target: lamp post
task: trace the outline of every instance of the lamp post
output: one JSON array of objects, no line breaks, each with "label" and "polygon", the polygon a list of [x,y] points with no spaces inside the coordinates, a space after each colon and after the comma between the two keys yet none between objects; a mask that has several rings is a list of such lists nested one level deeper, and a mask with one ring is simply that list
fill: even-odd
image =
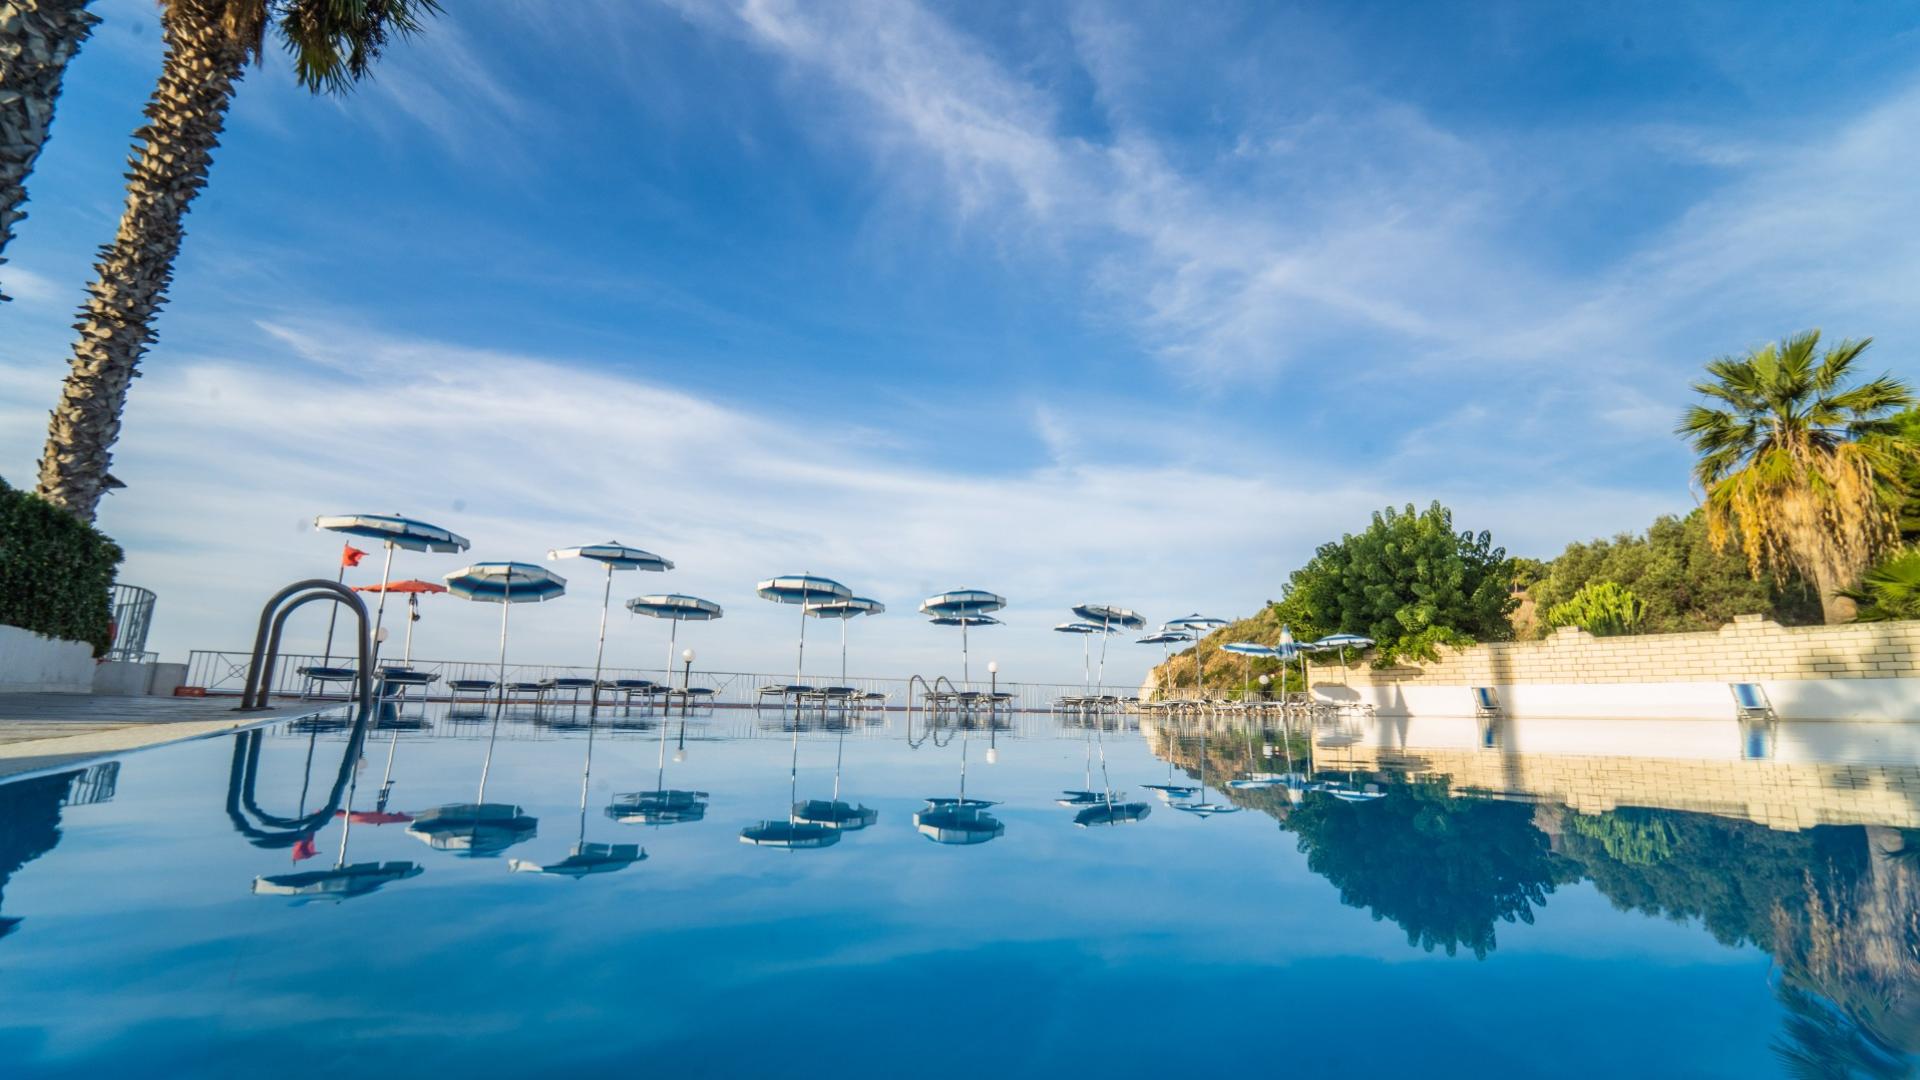
[{"label": "lamp post", "polygon": [[1270,697],[1271,674],[1263,674],[1257,678],[1262,688],[1262,699],[1267,701]]},{"label": "lamp post", "polygon": [[682,714],[684,718],[687,714],[690,700],[690,679],[691,667],[695,657],[695,651],[689,647],[682,652],[682,659],[684,664],[683,681],[683,693]]},{"label": "lamp post", "polygon": [[989,661],[988,668],[990,678],[989,721],[990,745],[986,755],[986,762],[991,765],[998,761],[997,743],[997,726],[995,722],[998,708],[997,687],[997,674],[999,669],[997,661]]}]

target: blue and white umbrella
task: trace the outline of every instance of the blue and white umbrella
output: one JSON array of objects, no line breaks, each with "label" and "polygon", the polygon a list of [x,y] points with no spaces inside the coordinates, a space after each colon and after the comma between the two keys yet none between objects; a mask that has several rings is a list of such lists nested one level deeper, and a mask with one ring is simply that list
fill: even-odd
[{"label": "blue and white umbrella", "polygon": [[611,541],[604,543],[549,551],[548,559],[583,558],[601,563],[606,568],[606,581],[600,618],[593,691],[590,715],[597,709],[612,580],[615,572],[637,570],[660,572],[675,568],[671,561],[650,552]]},{"label": "blue and white umbrella", "polygon": [[1218,647],[1223,651],[1240,655],[1245,658],[1243,677],[1243,702],[1250,696],[1251,676],[1250,671],[1252,658],[1278,659],[1292,654],[1291,648],[1285,653],[1273,647],[1254,642],[1231,642]]},{"label": "blue and white umbrella", "polygon": [[[1090,694],[1092,682],[1090,648],[1091,635],[1112,633],[1101,625],[1088,622],[1069,622],[1056,625],[1053,629],[1056,632],[1080,635],[1083,639],[1083,683]],[[1103,658],[1105,644],[1103,640]]]},{"label": "blue and white umbrella", "polygon": [[885,605],[876,600],[860,597],[848,597],[841,599],[806,604],[802,607],[804,615],[820,618],[838,619],[841,624],[842,649],[841,684],[847,681],[847,624],[855,618],[885,613]]},{"label": "blue and white umbrella", "polygon": [[562,596],[566,590],[566,579],[538,565],[518,562],[501,561],[476,563],[444,576],[449,593],[470,600],[502,604],[501,638],[499,660],[499,676],[502,706],[505,702],[508,614],[513,604],[542,602]]},{"label": "blue and white umbrella", "polygon": [[797,574],[776,577],[760,582],[755,589],[761,598],[784,604],[800,605],[802,608],[795,685],[801,684],[804,674],[804,644],[806,628],[805,604],[852,598],[852,591],[838,581],[809,574]]},{"label": "blue and white umbrella", "polygon": [[968,639],[968,628],[973,625],[998,625],[1000,621],[992,617],[990,613],[1006,608],[1005,598],[985,590],[973,589],[955,589],[925,599],[919,606],[919,612],[928,615],[932,625],[961,627],[963,648],[963,682],[970,683],[970,661]]},{"label": "blue and white umbrella", "polygon": [[[1120,630],[1132,631],[1144,629],[1146,622],[1145,618],[1130,609],[1106,604],[1082,604],[1071,609],[1075,614],[1090,622],[1096,622],[1109,631]],[[1099,670],[1099,682],[1104,686],[1104,665],[1106,654],[1106,642],[1103,638]]]},{"label": "blue and white umbrella", "polygon": [[[398,547],[413,551],[439,553],[458,553],[470,547],[467,539],[441,527],[424,522],[395,515],[358,514],[315,517],[316,528],[380,542],[386,548],[374,632],[376,660],[380,646],[380,637],[394,550]],[[330,618],[327,648],[329,662],[333,623]]]},{"label": "blue and white umbrella", "polygon": [[1327,651],[1336,650],[1340,653],[1343,683],[1347,681],[1346,668],[1346,650],[1350,648],[1355,649],[1365,649],[1374,647],[1376,643],[1373,639],[1353,633],[1335,633],[1321,638],[1306,645],[1305,648],[1314,651]]},{"label": "blue and white umbrella", "polygon": [[444,576],[449,594],[476,601],[498,603],[502,611],[498,683],[501,697],[492,724],[475,806],[486,806],[484,796],[500,716],[505,710],[507,689],[506,666],[509,612],[514,604],[543,602],[565,594],[566,579],[536,564],[506,561],[476,563]]},{"label": "blue and white umbrella", "polygon": [[667,684],[670,690],[672,667],[677,644],[677,627],[681,621],[712,621],[723,617],[723,610],[719,604],[700,598],[679,594],[657,594],[631,598],[625,605],[630,612],[673,622],[666,664]]},{"label": "blue and white umbrella", "polygon": [[1196,664],[1196,689],[1198,696],[1204,698],[1204,664],[1203,659],[1204,639],[1208,632],[1228,624],[1227,620],[1195,613],[1173,620],[1165,624],[1165,628],[1190,631],[1193,635],[1195,642]]},{"label": "blue and white umbrella", "polygon": [[1170,647],[1172,643],[1194,640],[1192,634],[1182,630],[1176,630],[1163,626],[1158,632],[1135,640],[1137,644],[1161,644],[1163,648],[1163,668],[1170,663]]}]

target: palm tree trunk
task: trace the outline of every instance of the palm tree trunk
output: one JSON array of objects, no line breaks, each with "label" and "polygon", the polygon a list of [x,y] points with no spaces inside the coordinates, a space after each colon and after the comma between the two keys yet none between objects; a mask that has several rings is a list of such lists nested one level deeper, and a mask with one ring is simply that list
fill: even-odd
[{"label": "palm tree trunk", "polygon": [[145,111],[148,122],[134,132],[141,144],[131,160],[123,213],[114,242],[101,247],[87,301],[80,310],[70,372],[52,417],[39,476],[39,494],[91,523],[102,495],[120,485],[108,472],[127,394],[139,361],[154,337],[152,321],[162,305],[183,236],[183,217],[203,187],[235,85],[243,73],[247,54],[204,3],[165,4],[162,23],[166,47],[160,79]]},{"label": "palm tree trunk", "polygon": [[100,19],[85,10],[88,0],[6,0],[0,3],[0,255],[13,235],[14,225],[24,218],[25,183],[47,139],[66,67]]},{"label": "palm tree trunk", "polygon": [[1859,577],[1857,573],[1846,579],[1831,566],[1822,565],[1816,567],[1813,574],[1814,584],[1820,598],[1824,624],[1835,625],[1853,622],[1859,611],[1855,601],[1841,594],[1839,590],[1856,585]]}]

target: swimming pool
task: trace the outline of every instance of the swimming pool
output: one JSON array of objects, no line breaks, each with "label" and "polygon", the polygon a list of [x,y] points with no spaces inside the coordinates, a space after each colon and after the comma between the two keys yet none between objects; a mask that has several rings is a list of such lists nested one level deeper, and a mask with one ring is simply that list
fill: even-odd
[{"label": "swimming pool", "polygon": [[[705,718],[616,717],[588,728],[584,713],[428,716],[415,729],[358,731],[334,718],[176,745],[0,788],[0,1062],[6,1075],[329,1075],[446,1069],[474,1075],[648,1071],[683,1076],[1143,1076],[1227,1068],[1318,1075],[1415,1068],[1423,1074],[1785,1076],[1794,1056],[1895,1076],[1920,1038],[1920,861],[1902,855],[1919,771],[1897,743],[1845,741],[1799,757],[1787,737],[1774,761],[1675,755],[1670,732],[1644,754],[1570,747],[1540,727],[1499,744],[1374,725],[1111,722],[1106,730],[1025,714],[997,726],[908,728],[898,712],[834,726],[725,709]],[[824,841],[786,847],[772,825]],[[1812,806],[1809,828],[1778,827]]]}]

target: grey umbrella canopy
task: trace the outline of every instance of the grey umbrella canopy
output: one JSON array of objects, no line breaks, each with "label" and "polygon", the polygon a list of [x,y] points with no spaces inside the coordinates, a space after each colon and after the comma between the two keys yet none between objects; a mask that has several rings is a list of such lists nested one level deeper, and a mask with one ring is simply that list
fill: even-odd
[{"label": "grey umbrella canopy", "polygon": [[1165,628],[1190,632],[1194,635],[1196,659],[1196,696],[1204,699],[1204,667],[1203,654],[1205,637],[1211,631],[1228,624],[1227,620],[1195,613],[1168,622]]},{"label": "grey umbrella canopy", "polygon": [[795,684],[800,685],[804,680],[804,647],[806,627],[805,607],[810,604],[851,598],[853,594],[848,587],[832,579],[803,573],[775,577],[758,583],[755,590],[761,598],[784,604],[798,605],[802,607]]},{"label": "grey umbrella canopy", "polygon": [[[470,547],[467,539],[439,526],[397,515],[351,514],[316,517],[314,527],[381,543],[385,549],[379,602],[377,606],[374,630],[375,647],[377,655],[394,550],[398,548],[417,552],[458,553]],[[328,651],[330,655],[331,621]]]},{"label": "grey umbrella canopy", "polygon": [[[1081,636],[1083,641],[1083,681],[1087,693],[1091,694],[1092,676],[1090,647],[1091,635],[1109,633],[1102,625],[1086,622],[1069,622],[1056,625],[1052,628],[1056,632]],[[1105,647],[1103,640],[1103,656]]]},{"label": "grey umbrella canopy", "polygon": [[[1075,614],[1091,623],[1097,623],[1108,632],[1144,630],[1146,623],[1144,617],[1127,608],[1106,604],[1080,604],[1071,609]],[[1098,683],[1104,687],[1104,664],[1106,656],[1106,639],[1102,638]]]},{"label": "grey umbrella canopy", "polygon": [[672,625],[664,670],[668,689],[671,685],[674,655],[677,645],[677,628],[680,622],[698,622],[713,621],[723,617],[723,610],[719,604],[695,597],[679,594],[658,594],[632,598],[626,602],[626,608],[633,613],[670,621]]},{"label": "grey umbrella canopy", "polygon": [[841,622],[841,684],[847,681],[847,624],[856,618],[881,614],[885,612],[885,605],[876,600],[862,597],[849,597],[840,599],[804,604],[803,613],[810,617],[835,619]]},{"label": "grey umbrella canopy", "polygon": [[606,577],[599,626],[592,703],[589,715],[597,711],[612,582],[615,571],[639,570],[657,572],[673,569],[674,563],[660,556],[613,541],[604,543],[549,551],[548,559],[583,558],[597,562],[605,567]]},{"label": "grey umbrella canopy", "polygon": [[980,589],[955,589],[928,598],[919,605],[920,612],[929,616],[929,620],[933,625],[962,627],[963,681],[970,683],[970,659],[968,645],[968,628],[973,625],[999,625],[999,620],[992,617],[990,613],[1004,609],[1007,602],[1004,597]]}]

